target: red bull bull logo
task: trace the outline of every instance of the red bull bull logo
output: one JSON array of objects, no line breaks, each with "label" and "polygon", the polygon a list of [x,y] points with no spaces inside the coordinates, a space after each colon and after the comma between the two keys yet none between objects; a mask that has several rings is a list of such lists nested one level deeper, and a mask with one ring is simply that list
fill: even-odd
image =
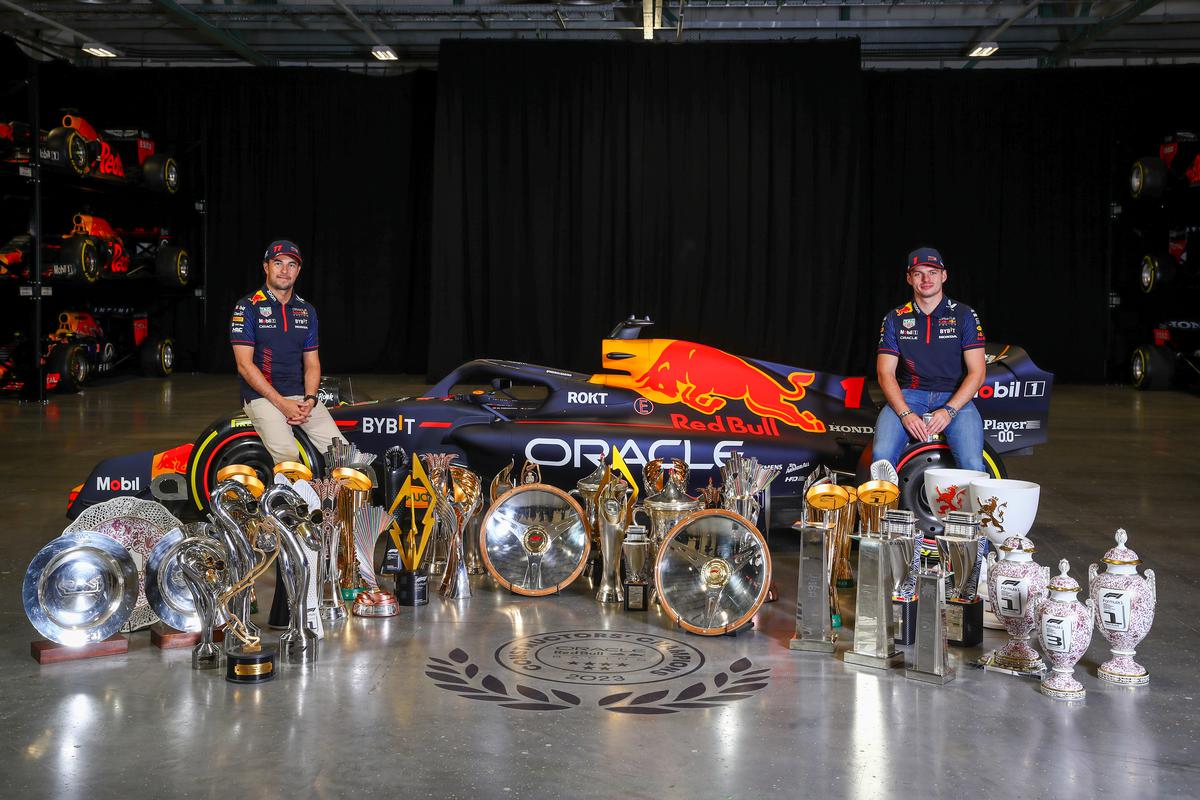
[{"label": "red bull bull logo", "polygon": [[826,425],[810,412],[797,409],[795,402],[805,397],[806,389],[814,380],[814,372],[794,371],[787,376],[788,385],[783,385],[769,374],[741,358],[709,346],[683,341],[670,340],[647,369],[633,381],[633,386],[654,401],[670,403],[680,402],[699,412],[711,416],[722,410],[730,400],[743,402],[749,411],[762,417],[777,420],[809,432],[825,432]]},{"label": "red bull bull logo", "polygon": [[156,478],[163,474],[185,474],[187,470],[187,465],[194,445],[189,443],[181,445],[163,452],[155,454],[152,461],[151,478]]}]

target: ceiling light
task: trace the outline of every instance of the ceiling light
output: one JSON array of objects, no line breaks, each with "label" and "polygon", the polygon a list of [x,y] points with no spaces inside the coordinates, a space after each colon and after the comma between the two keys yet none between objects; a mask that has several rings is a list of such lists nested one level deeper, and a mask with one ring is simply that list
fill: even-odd
[{"label": "ceiling light", "polygon": [[991,56],[998,51],[998,46],[996,42],[980,42],[969,52],[969,57],[980,58]]},{"label": "ceiling light", "polygon": [[102,58],[114,58],[122,55],[116,49],[97,42],[88,42],[83,45],[82,50],[91,55]]},{"label": "ceiling light", "polygon": [[393,49],[385,45],[378,45],[371,48],[371,53],[373,57],[381,61],[394,61],[399,58]]}]

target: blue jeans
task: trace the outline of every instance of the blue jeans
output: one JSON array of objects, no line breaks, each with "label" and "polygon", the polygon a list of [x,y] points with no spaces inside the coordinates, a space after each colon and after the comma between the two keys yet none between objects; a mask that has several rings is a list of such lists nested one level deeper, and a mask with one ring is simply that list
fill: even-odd
[{"label": "blue jeans", "polygon": [[[983,436],[982,419],[972,402],[968,402],[959,412],[943,432],[958,468],[985,471],[983,459]],[[895,466],[902,452],[911,440],[898,415],[886,404],[877,418],[873,447],[873,460],[885,459]],[[953,393],[915,389],[902,389],[902,394],[909,408],[918,415],[933,411],[944,406]]]}]

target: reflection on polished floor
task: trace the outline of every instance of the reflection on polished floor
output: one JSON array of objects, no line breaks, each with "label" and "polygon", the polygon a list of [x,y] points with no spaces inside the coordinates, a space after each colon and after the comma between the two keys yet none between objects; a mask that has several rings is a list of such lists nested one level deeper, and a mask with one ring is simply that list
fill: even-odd
[{"label": "reflection on polished floor", "polygon": [[[1139,394],[1122,387],[1057,387],[1053,399],[1049,444],[1007,464],[1010,474],[1042,484],[1041,509],[1031,535],[1046,566],[1066,556],[1080,581],[1125,526],[1132,546],[1158,577],[1158,612],[1154,628],[1137,653],[1153,678],[1149,688],[1123,689],[1100,683],[1094,673],[1108,651],[1099,635],[1076,671],[1089,693],[1084,703],[1069,704],[1042,697],[1035,682],[964,667],[1001,638],[990,631],[982,649],[952,650],[959,678],[942,688],[843,663],[840,657],[790,652],[797,558],[784,529],[771,534],[781,599],[760,612],[754,630],[733,637],[703,638],[668,627],[664,616],[597,606],[582,579],[560,597],[511,597],[477,577],[473,600],[452,602],[432,596],[429,605],[386,620],[350,619],[322,642],[319,662],[309,669],[283,665],[278,680],[261,686],[233,686],[216,674],[193,672],[187,651],[158,651],[144,632],[133,635],[128,655],[40,667],[28,655],[33,632],[20,606],[20,583],[33,553],[65,526],[65,494],[105,455],[179,445],[233,407],[236,383],[229,377],[179,375],[169,381],[130,380],[55,399],[47,409],[0,403],[0,486],[7,527],[0,548],[0,703],[4,797],[281,797],[580,798],[945,797],[1013,795],[1067,797],[1195,797],[1200,783],[1196,666],[1200,648],[1195,453],[1200,452],[1199,398],[1182,393]],[[355,384],[378,398],[418,388],[397,378],[367,376]],[[624,689],[578,676],[619,675],[629,680]],[[603,670],[594,659],[624,657]]]}]

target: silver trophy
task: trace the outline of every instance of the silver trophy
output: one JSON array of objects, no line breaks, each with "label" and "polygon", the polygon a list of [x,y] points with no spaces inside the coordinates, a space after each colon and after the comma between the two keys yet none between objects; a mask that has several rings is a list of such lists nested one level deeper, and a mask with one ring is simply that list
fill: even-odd
[{"label": "silver trophy", "polygon": [[465,554],[464,533],[481,507],[483,495],[480,476],[463,467],[448,465],[444,467],[434,459],[430,475],[435,495],[435,510],[440,527],[446,531],[448,539],[447,561],[440,587],[440,594],[447,599],[470,599],[472,594]]},{"label": "silver trophy", "polygon": [[629,483],[609,472],[597,496],[597,516],[599,524],[599,536],[603,560],[601,578],[594,598],[600,603],[622,603],[624,598],[620,577],[621,545],[626,530],[631,523],[633,498]]},{"label": "silver trophy", "polygon": [[827,542],[832,530],[828,524],[821,522],[793,524],[800,536],[800,551],[795,634],[789,643],[789,648],[795,650],[833,653],[836,636],[833,632],[829,600],[830,596],[831,554]]},{"label": "silver trophy", "polygon": [[558,592],[575,581],[585,568],[590,550],[590,537],[583,519],[584,512],[577,502],[560,489],[544,484],[526,484],[500,495],[483,516],[481,524],[481,550],[486,569],[501,586],[514,593],[527,596],[543,596]]},{"label": "silver trophy", "polygon": [[[209,534],[223,543],[230,557],[230,567],[233,583],[240,583],[256,564],[257,559],[245,532],[250,519],[259,513],[259,503],[245,486],[231,478],[220,482],[212,493],[210,505],[211,509]],[[248,635],[256,638],[261,636],[261,630],[251,621],[250,614],[253,598],[253,585],[250,584],[236,593],[228,603],[229,610],[241,620]]]},{"label": "silver trophy", "polygon": [[920,531],[916,527],[915,515],[911,511],[891,509],[885,512],[882,523],[882,532],[887,541],[892,577],[892,598],[894,605],[895,638],[898,643],[908,645],[914,642],[916,617],[916,576],[921,567]]},{"label": "silver trophy", "polygon": [[279,647],[285,661],[292,663],[314,663],[317,658],[319,641],[314,631],[308,627],[308,562],[304,553],[306,549],[315,553],[321,551],[322,543],[310,519],[307,505],[295,490],[284,484],[274,484],[265,491],[260,499],[261,506],[280,538],[279,559],[280,571],[288,601],[289,617],[288,626],[279,639]]},{"label": "silver trophy", "polygon": [[920,571],[917,576],[918,598],[916,637],[912,667],[906,670],[906,677],[914,680],[942,685],[955,679],[955,673],[948,663],[946,624],[944,613],[945,577],[940,569]]},{"label": "silver trophy", "polygon": [[312,481],[312,487],[320,499],[322,516],[318,530],[321,542],[317,581],[318,591],[318,612],[323,624],[330,624],[346,618],[346,610],[341,595],[338,571],[339,547],[341,540],[341,521],[337,511],[337,500],[342,488],[342,483],[334,478]]},{"label": "silver trophy", "polygon": [[192,651],[192,667],[197,670],[216,669],[221,666],[222,650],[213,641],[213,632],[219,606],[219,598],[233,586],[229,569],[230,557],[228,550],[218,541],[207,536],[190,536],[180,544],[178,552],[179,567],[182,577],[192,594],[196,611],[200,618],[201,640]]},{"label": "silver trophy", "polygon": [[882,669],[904,666],[904,655],[895,649],[892,616],[893,612],[889,541],[881,537],[867,533],[860,538],[859,549],[856,613],[853,646],[844,656],[845,663]]},{"label": "silver trophy", "polygon": [[570,496],[578,501],[584,511],[584,519],[590,539],[589,555],[592,561],[600,559],[599,521],[597,514],[597,499],[601,485],[608,471],[607,465],[601,461],[592,473],[577,481],[576,488],[569,492]]},{"label": "silver trophy", "polygon": [[631,524],[627,529],[622,549],[626,571],[626,578],[624,584],[624,600],[626,610],[646,610],[649,604],[648,585],[652,575],[652,568],[656,549],[650,539],[644,526]]}]

